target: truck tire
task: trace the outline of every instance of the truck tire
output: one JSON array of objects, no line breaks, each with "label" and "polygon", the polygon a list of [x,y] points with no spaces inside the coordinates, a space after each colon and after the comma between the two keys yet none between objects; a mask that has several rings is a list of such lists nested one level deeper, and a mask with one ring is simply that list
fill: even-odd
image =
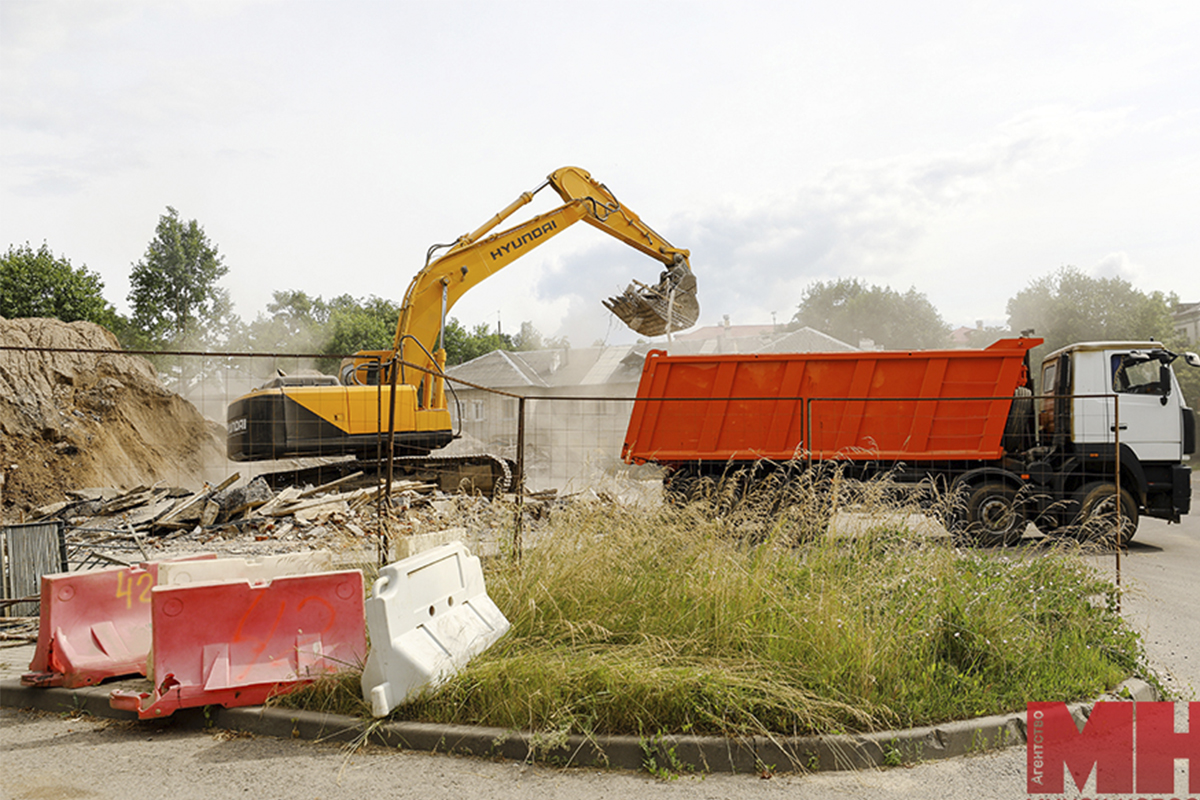
[{"label": "truck tire", "polygon": [[1002,482],[987,482],[972,489],[968,497],[965,512],[965,533],[969,540],[982,546],[1012,546],[1020,541],[1027,525],[1024,511],[1017,499],[1017,490]]},{"label": "truck tire", "polygon": [[[1116,485],[1111,482],[1094,482],[1085,485],[1077,493],[1079,511],[1073,526],[1073,534],[1083,542],[1107,542],[1111,544],[1114,538],[1116,518]],[[1121,526],[1118,545],[1125,548],[1134,537],[1139,523],[1139,514],[1137,505],[1131,493],[1122,487],[1120,495]]]}]

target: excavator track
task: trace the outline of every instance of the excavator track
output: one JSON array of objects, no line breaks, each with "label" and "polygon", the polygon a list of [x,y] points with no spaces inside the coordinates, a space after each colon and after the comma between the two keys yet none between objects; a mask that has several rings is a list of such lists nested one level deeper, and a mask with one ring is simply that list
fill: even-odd
[{"label": "excavator track", "polygon": [[[491,454],[469,454],[463,455],[397,456],[393,461],[393,479],[435,483],[442,492],[453,493],[461,491],[476,492],[493,497],[513,490],[516,465],[512,460]],[[316,466],[262,473],[261,477],[275,490],[288,486],[322,485],[361,471],[362,475],[343,485],[347,488],[376,485],[381,477],[386,476],[387,460],[349,459]]]}]

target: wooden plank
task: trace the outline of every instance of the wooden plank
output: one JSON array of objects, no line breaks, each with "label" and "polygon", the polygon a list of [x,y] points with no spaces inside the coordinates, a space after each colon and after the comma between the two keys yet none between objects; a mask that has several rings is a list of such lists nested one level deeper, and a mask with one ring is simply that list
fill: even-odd
[{"label": "wooden plank", "polygon": [[220,508],[219,504],[212,500],[207,500],[201,513],[200,520],[201,526],[206,527],[212,525],[220,512]]},{"label": "wooden plank", "polygon": [[[191,511],[194,506],[199,505],[202,500],[206,501],[208,497],[223,490],[240,479],[240,473],[236,472],[215,487],[210,489],[207,485],[187,498],[179,505],[156,520],[155,524],[159,526],[167,526],[178,521],[186,513]],[[197,519],[201,518],[203,511],[203,505],[196,514]]]},{"label": "wooden plank", "polygon": [[295,501],[302,492],[294,487],[287,487],[277,494],[274,498],[247,515],[247,518],[252,518],[258,516],[271,516],[273,511],[287,503]]},{"label": "wooden plank", "polygon": [[142,485],[105,503],[97,513],[97,516],[110,516],[118,512],[144,503],[153,495],[152,488]]},{"label": "wooden plank", "polygon": [[167,526],[173,524],[193,505],[203,498],[207,491],[203,489],[184,499],[171,509],[154,521],[155,526]]},{"label": "wooden plank", "polygon": [[348,502],[362,497],[364,492],[372,492],[377,490],[367,489],[358,489],[350,492],[334,494],[303,502],[282,506],[265,513],[269,516],[285,516],[297,512],[341,502]]},{"label": "wooden plank", "polygon": [[303,491],[299,497],[304,498],[315,495],[352,480],[363,475],[363,471],[358,471],[322,485]]}]

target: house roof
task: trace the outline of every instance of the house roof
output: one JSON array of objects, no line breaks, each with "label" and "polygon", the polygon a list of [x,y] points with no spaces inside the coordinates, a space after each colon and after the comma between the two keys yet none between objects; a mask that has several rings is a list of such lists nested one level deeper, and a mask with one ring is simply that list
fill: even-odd
[{"label": "house roof", "polygon": [[974,328],[962,326],[951,332],[950,337],[951,343],[955,345],[966,345],[970,340],[970,335]]},{"label": "house roof", "polygon": [[790,332],[755,351],[763,353],[813,352],[851,352],[859,349],[813,328],[805,327],[798,330]]},{"label": "house roof", "polygon": [[450,376],[476,384],[492,387],[544,387],[549,386],[535,368],[527,364],[521,354],[495,350],[464,363],[447,368],[446,372]]},{"label": "house roof", "polygon": [[[520,391],[533,387],[542,388],[615,384],[636,384],[640,377],[646,353],[653,349],[665,350],[672,355],[732,353],[764,353],[853,351],[858,349],[812,328],[803,328],[799,330],[766,335],[758,334],[727,338],[717,337],[686,339],[676,338],[670,343],[641,343],[631,346],[554,349],[517,352],[493,351],[463,364],[447,368],[450,377],[487,387]],[[772,326],[736,326],[740,328],[772,331]]]},{"label": "house roof", "polygon": [[677,341],[695,341],[719,338],[742,338],[769,335],[775,333],[777,329],[774,325],[715,325],[713,326],[705,326],[689,332],[673,335],[673,339]]},{"label": "house roof", "polygon": [[629,346],[611,347],[571,348],[516,352],[493,351],[470,361],[447,369],[447,374],[454,378],[489,387],[504,388],[575,386],[599,385],[614,382],[636,382],[640,374],[644,353],[633,361],[627,358],[633,348]]}]

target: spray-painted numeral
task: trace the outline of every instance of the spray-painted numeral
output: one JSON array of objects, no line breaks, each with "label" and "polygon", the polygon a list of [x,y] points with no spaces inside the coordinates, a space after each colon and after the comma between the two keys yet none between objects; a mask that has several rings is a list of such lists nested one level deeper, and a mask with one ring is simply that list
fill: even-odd
[{"label": "spray-painted numeral", "polygon": [[131,609],[135,588],[141,588],[141,592],[138,596],[138,603],[150,603],[150,592],[153,587],[153,576],[148,572],[141,572],[136,579],[129,572],[127,581],[127,570],[122,570],[117,573],[116,599],[125,598],[127,609]]}]

